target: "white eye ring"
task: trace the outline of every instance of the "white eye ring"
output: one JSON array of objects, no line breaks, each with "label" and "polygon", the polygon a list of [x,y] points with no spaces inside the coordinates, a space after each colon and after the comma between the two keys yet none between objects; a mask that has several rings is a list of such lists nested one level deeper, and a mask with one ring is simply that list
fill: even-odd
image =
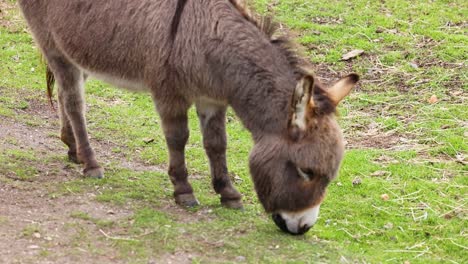
[{"label": "white eye ring", "polygon": [[298,166],[297,169],[297,170],[300,176],[304,178],[305,180],[309,180],[309,181],[311,180],[310,175],[301,170]]}]

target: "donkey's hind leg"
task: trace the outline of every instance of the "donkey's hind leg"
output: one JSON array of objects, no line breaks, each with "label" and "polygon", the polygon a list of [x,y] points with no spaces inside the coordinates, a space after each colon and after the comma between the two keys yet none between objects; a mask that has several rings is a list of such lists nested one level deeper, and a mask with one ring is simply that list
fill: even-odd
[{"label": "donkey's hind leg", "polygon": [[60,137],[63,143],[67,145],[69,149],[68,152],[68,156],[69,160],[75,163],[83,163],[78,159],[77,152],[76,143],[71,124],[65,111],[64,102],[65,104],[63,89],[59,89],[59,110],[61,126]]},{"label": "donkey's hind leg", "polygon": [[72,64],[63,56],[57,55],[47,57],[50,69],[52,70],[58,85],[59,100],[62,126],[61,133],[61,138],[64,143],[68,145],[69,149],[69,157],[76,162],[84,163],[84,175],[88,177],[99,178],[103,178],[103,169],[96,161],[94,152],[90,145],[86,127],[86,121],[84,115],[85,110],[84,93],[84,79],[82,71]]},{"label": "donkey's hind leg", "polygon": [[[59,89],[58,94],[59,110],[61,125],[60,137],[63,143],[67,145],[69,149],[68,152],[68,156],[69,160],[73,162],[78,164],[83,162],[78,158],[75,138],[72,127],[64,106],[66,94],[63,89]],[[83,80],[86,81],[88,75],[83,73]]]},{"label": "donkey's hind leg", "polygon": [[203,142],[206,153],[209,159],[213,186],[216,192],[221,195],[221,204],[227,207],[238,209],[242,208],[242,196],[233,186],[229,177],[226,162],[226,145],[227,145],[225,125],[226,106],[214,104],[209,102],[199,102],[195,105],[197,106],[197,111],[203,135]]}]

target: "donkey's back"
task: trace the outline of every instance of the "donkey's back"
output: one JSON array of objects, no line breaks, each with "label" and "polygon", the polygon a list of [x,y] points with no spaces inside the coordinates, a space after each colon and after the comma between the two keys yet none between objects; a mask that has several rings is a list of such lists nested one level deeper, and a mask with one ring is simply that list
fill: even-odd
[{"label": "donkey's back", "polygon": [[54,64],[54,59],[64,57],[67,61],[83,71],[117,85],[132,89],[148,89],[145,77],[150,71],[154,77],[155,70],[161,70],[168,56],[169,38],[171,23],[166,22],[172,20],[176,7],[177,1],[140,1],[124,0],[102,1],[87,0],[73,1],[51,0],[20,0],[19,3],[36,40],[50,64]]}]

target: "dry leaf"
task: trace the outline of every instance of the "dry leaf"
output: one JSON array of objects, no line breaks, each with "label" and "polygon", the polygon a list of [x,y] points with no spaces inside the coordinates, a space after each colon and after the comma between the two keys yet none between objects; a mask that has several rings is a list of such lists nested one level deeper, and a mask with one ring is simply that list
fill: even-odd
[{"label": "dry leaf", "polygon": [[381,198],[383,201],[388,201],[389,199],[389,195],[387,194],[383,194],[382,193]]},{"label": "dry leaf", "polygon": [[352,59],[361,55],[364,53],[364,50],[354,50],[352,51],[347,53],[342,56],[341,60],[347,61],[348,60]]},{"label": "dry leaf", "polygon": [[432,95],[428,100],[428,103],[433,104],[438,102],[438,99],[436,95]]}]

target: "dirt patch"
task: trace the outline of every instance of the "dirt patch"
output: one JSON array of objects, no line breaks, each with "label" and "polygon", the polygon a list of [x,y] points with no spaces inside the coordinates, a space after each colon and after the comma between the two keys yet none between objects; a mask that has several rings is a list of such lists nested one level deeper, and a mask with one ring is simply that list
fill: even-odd
[{"label": "dirt patch", "polygon": [[9,1],[1,0],[0,1],[0,27],[2,27],[13,33],[18,32],[24,28],[25,24],[21,16],[19,11],[19,7],[17,6],[16,2],[13,3]]},{"label": "dirt patch", "polygon": [[[124,221],[132,214],[131,210],[114,207],[110,205],[96,202],[93,193],[75,194],[54,198],[49,191],[48,186],[80,177],[80,172],[58,161],[40,162],[40,159],[46,157],[52,153],[65,153],[66,149],[58,138],[50,135],[57,134],[52,114],[40,111],[41,107],[36,109],[33,102],[27,110],[44,118],[43,125],[31,127],[8,118],[1,118],[0,141],[0,150],[10,150],[33,151],[39,160],[31,161],[24,160],[24,166],[34,166],[39,174],[31,181],[11,180],[13,175],[8,171],[4,171],[5,175],[0,175],[0,232],[0,263],[86,263],[105,262],[120,263],[117,250],[112,247],[111,241],[106,241],[94,223],[72,218],[73,213],[82,212],[94,218],[104,221]],[[46,121],[50,118],[51,122]]]},{"label": "dirt patch", "polygon": [[49,197],[46,189],[42,189],[35,184],[23,184],[16,186],[7,185],[0,188],[0,210],[1,214],[0,231],[0,263],[90,263],[103,262],[122,263],[119,259],[119,254],[104,237],[100,234],[99,229],[94,223],[80,219],[76,219],[71,216],[77,212],[82,212],[92,217],[105,221],[125,221],[133,213],[129,210],[115,207],[105,204],[94,202],[94,194],[90,193],[82,195],[63,196],[54,199]]}]

